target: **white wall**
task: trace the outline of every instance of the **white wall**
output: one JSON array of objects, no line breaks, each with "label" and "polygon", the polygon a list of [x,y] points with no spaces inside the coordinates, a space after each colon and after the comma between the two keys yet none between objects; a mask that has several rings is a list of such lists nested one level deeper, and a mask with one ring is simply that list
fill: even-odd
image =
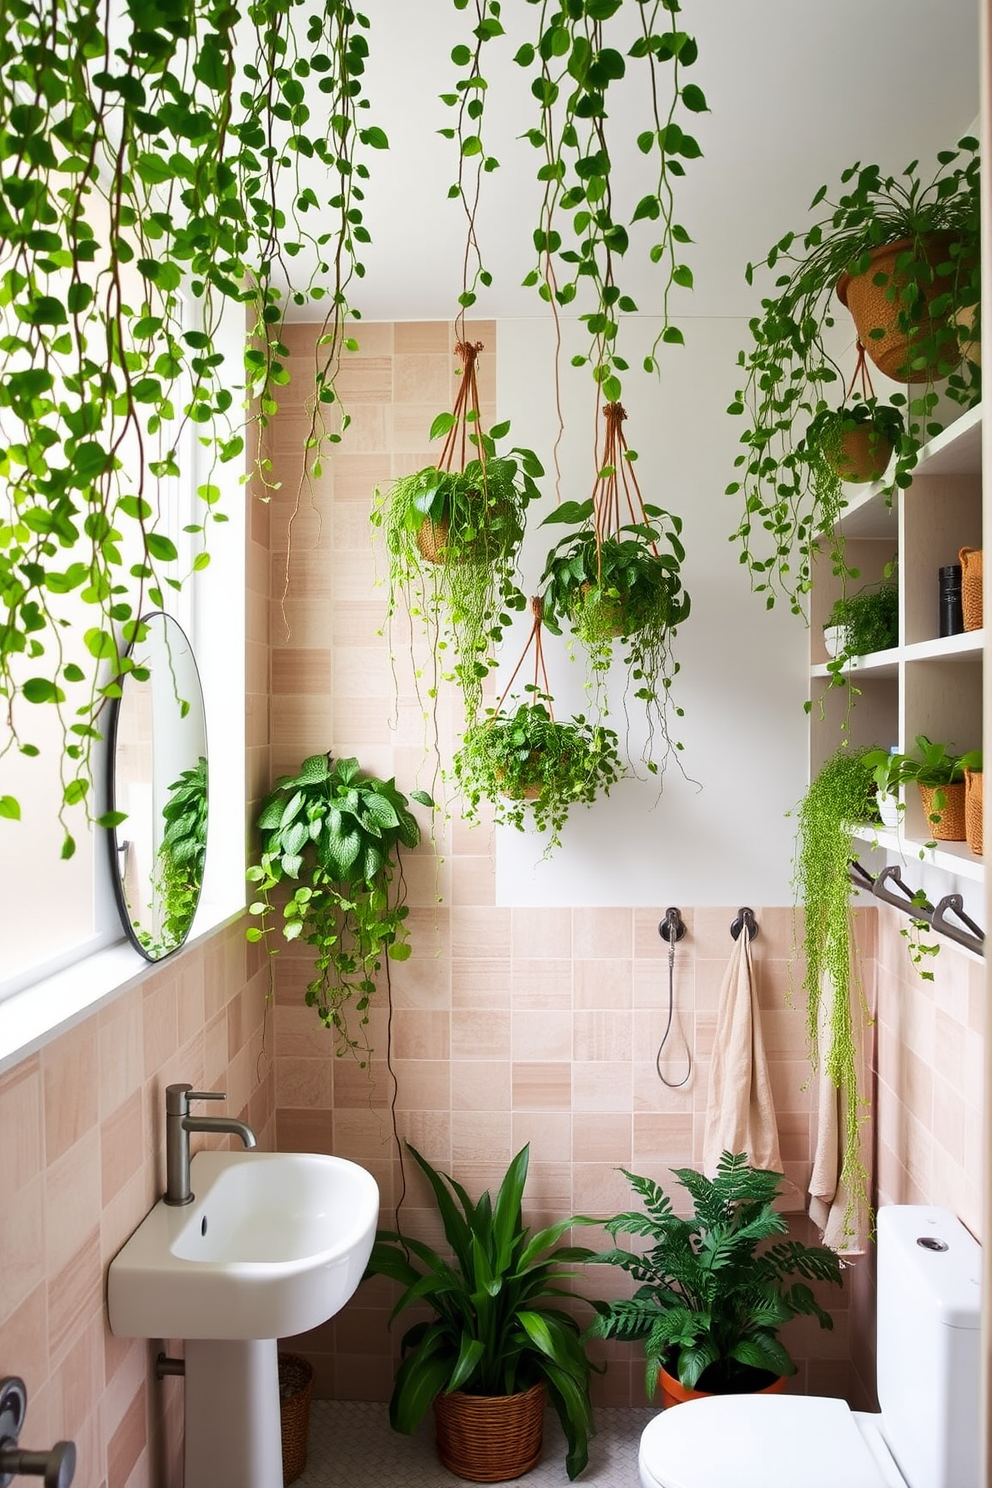
[{"label": "white wall", "polygon": [[[590,809],[577,808],[566,829],[563,850],[547,862],[538,862],[539,838],[499,828],[497,858],[497,902],[506,905],[725,905],[729,903],[789,904],[794,828],[786,814],[798,801],[806,785],[807,634],[803,623],[779,605],[770,613],[752,593],[729,536],[739,521],[738,499],[725,496],[744,420],[725,414],[739,380],[735,354],[748,338],[743,319],[681,319],[687,346],[663,348],[660,381],[638,370],[655,328],[648,319],[629,323],[624,401],[628,444],[639,451],[637,474],[644,498],[682,515],[687,556],[683,574],[694,607],[676,642],[682,669],[675,686],[686,717],[676,721],[686,779],[672,762],[659,799],[656,779],[627,779]],[[512,420],[511,442],[535,449],[550,471],[555,425],[551,325],[523,319],[498,322],[498,417]],[[590,373],[568,365],[572,351],[584,349],[583,328],[573,322],[563,328],[562,399],[568,433],[561,447],[562,499],[585,499],[592,490],[594,390]],[[561,714],[586,709],[581,661],[569,664],[564,640],[548,636],[545,643],[552,687]],[[565,529],[540,529],[533,514],[524,559],[525,576],[533,593],[547,549]],[[504,646],[502,676],[508,677],[526,638],[522,617]],[[638,755],[638,703],[631,703],[633,754]],[[615,663],[614,709],[622,700],[622,669]],[[546,509],[555,503],[549,479]],[[622,711],[613,726],[624,735]]]}]

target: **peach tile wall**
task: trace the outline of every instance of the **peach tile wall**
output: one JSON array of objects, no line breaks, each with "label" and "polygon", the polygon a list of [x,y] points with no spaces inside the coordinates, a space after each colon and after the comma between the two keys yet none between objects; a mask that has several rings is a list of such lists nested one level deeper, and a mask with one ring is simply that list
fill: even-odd
[{"label": "peach tile wall", "polygon": [[[696,1063],[686,1088],[666,1089],[654,1064],[667,1016],[667,949],[657,933],[663,909],[511,909],[496,907],[491,833],[465,830],[454,805],[432,843],[405,859],[413,957],[391,968],[391,1023],[381,996],[370,1029],[375,1056],[369,1072],[333,1055],[328,1036],[302,1001],[308,962],[296,949],[280,955],[276,970],[276,1097],[278,1146],[332,1151],[362,1161],[380,1181],[386,1223],[407,1184],[403,1223],[415,1233],[435,1234],[422,1183],[396,1160],[390,1107],[401,1135],[475,1191],[494,1182],[523,1142],[531,1142],[530,1218],[535,1224],[574,1212],[605,1214],[629,1206],[629,1189],[618,1164],[666,1180],[670,1166],[698,1164],[718,994],[732,944],[728,928],[738,908],[683,910],[689,931],[676,950],[676,1024],[661,1067],[671,1080],[682,1078],[688,1045]],[[272,431],[271,456],[279,486],[271,501],[272,581],[273,771],[290,771],[309,753],[357,754],[365,767],[410,788],[437,784],[425,742],[432,733],[418,694],[404,624],[393,623],[393,660],[385,637],[384,561],[371,540],[368,518],[374,486],[430,462],[429,423],[454,398],[452,326],[399,324],[362,327],[360,353],[349,360],[340,384],[352,419],[339,452],[301,502],[299,436],[307,416],[285,402]],[[809,1163],[811,1119],[804,1014],[789,1002],[790,909],[760,908],[755,958],[788,1174],[804,1187]],[[397,1342],[386,1332],[387,1290],[372,1282],[341,1315],[301,1342],[318,1367],[318,1391],[340,1397],[383,1400],[389,1393]],[[798,1384],[843,1392],[848,1370],[847,1312],[841,1302],[836,1332],[824,1341],[795,1326],[793,1344],[802,1365]],[[600,1397],[615,1404],[643,1403],[642,1368],[633,1349],[614,1349]],[[478,323],[467,334],[485,347],[479,363],[483,400],[492,395],[497,330]],[[314,327],[294,326],[288,331],[292,366],[302,368],[312,356]],[[444,756],[459,712],[442,685],[436,708]],[[412,655],[422,667],[426,654],[416,636]]]},{"label": "peach tile wall", "polygon": [[[105,1298],[108,1263],[164,1189],[164,1089],[173,1080],[229,1092],[224,1110],[252,1123],[263,1147],[274,1147],[275,1095],[267,970],[239,920],[149,972],[123,995],[0,1077],[0,1375],[20,1374],[28,1389],[28,1412],[20,1445],[43,1449],[59,1439],[75,1440],[78,1454],[74,1488],[181,1488],[182,1386],[178,1380],[155,1381],[154,1362],[162,1341],[116,1339],[108,1330]],[[267,508],[254,504],[249,538],[263,589],[249,596],[249,778],[264,788],[268,780]]]}]

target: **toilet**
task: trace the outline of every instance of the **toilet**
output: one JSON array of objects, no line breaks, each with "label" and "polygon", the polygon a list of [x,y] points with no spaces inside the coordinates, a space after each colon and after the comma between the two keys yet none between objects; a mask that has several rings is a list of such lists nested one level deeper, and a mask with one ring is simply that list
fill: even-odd
[{"label": "toilet", "polygon": [[796,1395],[740,1395],[708,1397],[665,1410],[649,1423],[640,1440],[639,1467],[641,1488],[983,1488],[980,1461],[980,1246],[952,1213],[931,1206],[893,1205],[879,1209],[877,1233],[877,1391],[880,1413],[853,1412],[841,1399]]}]

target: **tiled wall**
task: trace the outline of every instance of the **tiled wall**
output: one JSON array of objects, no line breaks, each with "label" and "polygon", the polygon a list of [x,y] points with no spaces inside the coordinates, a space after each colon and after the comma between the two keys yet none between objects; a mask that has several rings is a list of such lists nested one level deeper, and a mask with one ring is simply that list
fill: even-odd
[{"label": "tiled wall", "polygon": [[[662,1069],[675,1081],[684,1075],[687,1042],[696,1063],[685,1089],[666,1090],[654,1066],[669,1007],[667,949],[657,931],[664,908],[511,909],[495,906],[493,833],[464,826],[451,800],[450,815],[439,822],[439,854],[428,841],[406,860],[413,956],[392,968],[391,1036],[382,995],[370,1026],[375,1057],[370,1072],[331,1054],[329,1036],[302,1002],[307,948],[283,952],[277,963],[276,1090],[279,1147],[333,1151],[366,1164],[381,1184],[384,1222],[389,1222],[402,1182],[392,1136],[390,1103],[394,1102],[398,1133],[475,1191],[495,1182],[522,1143],[531,1142],[529,1216],[536,1224],[576,1212],[604,1215],[629,1206],[631,1194],[619,1164],[669,1182],[669,1167],[700,1163],[708,1070],[719,990],[732,945],[729,927],[739,907],[683,911],[689,932],[676,948],[676,1024]],[[364,767],[410,788],[434,783],[426,744],[433,732],[418,701],[405,628],[394,625],[393,658],[381,632],[386,605],[368,524],[373,487],[432,460],[427,434],[432,418],[453,399],[454,328],[434,323],[363,326],[361,353],[349,361],[341,387],[352,420],[340,452],[299,506],[300,438],[307,414],[284,403],[270,436],[274,474],[282,484],[272,500],[273,770],[290,771],[309,753],[357,754]],[[760,934],[754,952],[786,1169],[803,1186],[807,1177],[811,1119],[804,1014],[788,1001],[792,910],[758,907]],[[372,1282],[341,1315],[304,1341],[318,1368],[318,1390],[341,1397],[381,1400],[389,1395],[396,1342],[386,1331],[387,1291]],[[835,1334],[815,1338],[816,1361],[808,1364],[809,1332],[796,1324],[792,1342],[802,1365],[798,1384],[842,1393],[848,1381],[847,1312],[841,1301]],[[636,1350],[616,1348],[599,1395],[612,1403],[643,1403],[643,1372]],[[404,1223],[416,1233],[434,1233],[423,1188],[408,1171]],[[483,400],[491,397],[496,334],[493,325],[474,325],[467,334],[485,345],[479,364]],[[291,327],[294,372],[311,359],[314,327]],[[442,758],[450,752],[453,705],[442,689],[439,710]],[[287,601],[281,604],[291,514]]]},{"label": "tiled wall", "polygon": [[[246,942],[240,920],[150,971],[127,992],[0,1077],[0,1375],[21,1375],[28,1389],[28,1411],[20,1445],[41,1450],[59,1439],[75,1440],[78,1452],[75,1488],[181,1488],[182,1381],[156,1382],[153,1363],[163,1341],[117,1339],[109,1333],[105,1302],[107,1269],[111,1259],[164,1189],[164,1090],[171,1081],[228,1091],[224,1111],[251,1122],[263,1147],[274,1147],[273,1031],[264,958]],[[249,779],[268,778],[267,509],[255,507],[249,541]],[[165,1342],[170,1352],[181,1352],[181,1344]]]}]

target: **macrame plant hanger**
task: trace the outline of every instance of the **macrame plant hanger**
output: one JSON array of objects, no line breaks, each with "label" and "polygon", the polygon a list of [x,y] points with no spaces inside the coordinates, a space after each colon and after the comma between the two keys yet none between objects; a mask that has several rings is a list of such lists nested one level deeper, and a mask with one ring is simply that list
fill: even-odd
[{"label": "macrame plant hanger", "polygon": [[533,691],[535,696],[543,697],[547,704],[549,717],[554,721],[553,702],[551,697],[542,643],[543,615],[543,601],[538,595],[529,600],[533,618],[531,629],[520,656],[505,689],[488,721],[492,723],[501,712],[509,694],[531,647],[534,649],[534,676]]},{"label": "macrame plant hanger", "polygon": [[[618,537],[622,527],[628,523],[649,526],[649,521],[628,450],[622,426],[627,414],[619,402],[607,403],[603,410],[605,433],[602,459],[597,461],[597,474],[592,496],[594,525],[597,549],[597,579],[602,579],[602,542],[607,539]],[[657,544],[652,540],[650,549],[654,556],[658,556]]]},{"label": "macrame plant hanger", "polygon": [[866,348],[859,338],[856,344],[857,360],[845,398],[845,402],[850,400],[855,390],[855,386],[860,378],[861,390],[861,400],[867,403],[874,402],[875,394],[866,360]]},{"label": "macrame plant hanger", "polygon": [[[461,379],[451,415],[453,421],[450,425],[437,464],[437,469],[450,472],[455,469],[464,471],[466,464],[477,458],[481,464],[485,481],[486,453],[480,414],[476,364],[478,355],[484,348],[483,343],[459,340],[453,349],[462,362]],[[469,437],[474,433],[476,437],[474,443]]]}]

